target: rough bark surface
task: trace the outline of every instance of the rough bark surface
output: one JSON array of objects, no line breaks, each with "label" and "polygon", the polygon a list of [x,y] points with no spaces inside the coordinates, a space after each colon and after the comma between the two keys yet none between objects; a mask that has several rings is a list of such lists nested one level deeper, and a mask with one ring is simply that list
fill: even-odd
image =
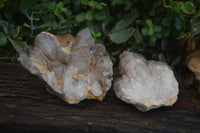
[{"label": "rough bark surface", "polygon": [[[200,116],[188,93],[181,89],[178,97],[178,101],[171,107],[164,107],[144,113],[141,112],[131,105],[125,103],[116,97],[112,89],[108,93],[105,99],[101,102],[94,100],[85,100],[76,105],[69,105],[57,97],[47,92],[45,83],[40,79],[38,77],[31,74],[20,65],[16,64],[1,64],[0,67],[0,132],[58,132],[62,133],[71,132],[115,132],[167,132],[200,132]],[[115,71],[115,77],[117,72]]]}]

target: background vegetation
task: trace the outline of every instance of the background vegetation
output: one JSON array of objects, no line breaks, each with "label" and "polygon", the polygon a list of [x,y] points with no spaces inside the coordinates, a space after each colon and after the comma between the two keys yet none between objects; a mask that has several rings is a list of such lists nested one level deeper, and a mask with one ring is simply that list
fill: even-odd
[{"label": "background vegetation", "polygon": [[0,3],[0,61],[2,62],[7,60],[10,61],[17,58],[19,50],[23,48],[28,44],[33,46],[33,41],[36,35],[42,31],[47,31],[58,34],[70,33],[74,35],[81,29],[85,27],[89,27],[96,42],[97,43],[102,43],[108,48],[108,53],[114,62],[115,62],[121,52],[125,50],[133,51],[141,53],[148,58],[164,61],[173,66],[177,65],[180,61],[184,59],[184,53],[194,50],[198,48],[200,31],[200,0],[183,0],[179,1],[171,0],[124,0],[67,0],[60,1],[56,0],[1,0]]},{"label": "background vegetation", "polygon": [[[116,63],[120,53],[125,50],[137,52],[143,54],[148,59],[160,60],[168,63],[172,68],[176,68],[177,72],[180,73],[182,69],[183,63],[185,63],[185,58],[187,54],[199,48],[200,30],[200,0],[61,0],[0,0],[0,62],[9,62],[16,61],[19,51],[27,45],[33,45],[35,36],[42,31],[48,31],[55,34],[61,34],[70,33],[74,35],[83,28],[89,27],[96,43],[103,43],[106,47],[109,55],[114,63]],[[189,84],[193,83],[194,76],[189,76],[189,79],[186,79],[186,83]],[[200,98],[198,94],[195,102],[199,104],[199,110],[200,108]],[[194,94],[197,95],[196,91]]]},{"label": "background vegetation", "polygon": [[[125,50],[140,52],[148,58],[164,61],[168,63],[172,66],[176,65],[180,61],[182,56],[177,55],[177,51],[182,48],[184,51],[189,50],[193,50],[197,47],[199,34],[200,34],[200,12],[199,8],[200,3],[198,0],[182,1],[177,1],[169,0],[165,1],[159,0],[125,0],[127,1],[121,0],[65,0],[61,1],[57,0],[1,0],[0,5],[1,14],[0,19],[0,59],[3,60],[13,58],[15,59],[18,55],[18,51],[28,44],[32,45],[36,35],[42,31],[47,31],[58,34],[70,33],[74,35],[78,32],[77,31],[85,27],[89,27],[96,42],[105,44],[109,54],[114,62],[120,53]],[[182,41],[180,40],[184,40],[181,46],[176,45]],[[190,44],[188,44],[188,39],[190,39]]]}]

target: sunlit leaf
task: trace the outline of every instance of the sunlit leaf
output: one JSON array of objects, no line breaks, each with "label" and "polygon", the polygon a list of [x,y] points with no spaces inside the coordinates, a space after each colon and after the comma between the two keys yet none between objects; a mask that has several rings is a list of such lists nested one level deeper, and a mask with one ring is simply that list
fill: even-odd
[{"label": "sunlit leaf", "polygon": [[154,34],[154,30],[151,28],[147,30],[149,31],[146,33],[150,36],[152,36]]},{"label": "sunlit leaf", "polygon": [[152,28],[153,26],[152,20],[150,19],[148,19],[145,21],[149,28]]},{"label": "sunlit leaf", "polygon": [[10,38],[8,38],[15,50],[18,52],[26,46],[28,44],[24,41],[22,41],[14,40]]}]

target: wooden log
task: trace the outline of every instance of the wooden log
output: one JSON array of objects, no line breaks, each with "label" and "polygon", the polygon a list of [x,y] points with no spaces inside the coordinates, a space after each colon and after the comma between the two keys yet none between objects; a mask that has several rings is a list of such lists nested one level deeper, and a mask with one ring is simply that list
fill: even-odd
[{"label": "wooden log", "polygon": [[1,64],[0,67],[0,133],[9,132],[58,132],[62,133],[71,132],[115,132],[167,132],[200,132],[200,116],[188,93],[184,90],[180,90],[178,101],[171,107],[164,107],[144,113],[140,112],[133,106],[123,102],[116,97],[112,89],[108,93],[105,99],[101,102],[94,100],[85,100],[77,105],[69,105],[57,97],[47,92],[45,83],[36,76],[31,74],[20,65],[18,64]]}]

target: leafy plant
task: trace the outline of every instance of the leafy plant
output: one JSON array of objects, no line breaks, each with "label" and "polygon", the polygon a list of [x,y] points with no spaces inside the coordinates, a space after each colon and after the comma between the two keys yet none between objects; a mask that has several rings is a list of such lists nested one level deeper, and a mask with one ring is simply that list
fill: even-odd
[{"label": "leafy plant", "polygon": [[[65,0],[61,1],[57,0],[18,0],[14,1],[10,0],[4,0],[0,2],[0,9],[1,13],[0,18],[0,49],[1,57],[18,57],[17,52],[28,44],[32,44],[36,35],[42,31],[48,31],[57,34],[71,33],[76,34],[81,29],[88,26],[96,43],[103,43],[108,48],[108,53],[115,62],[121,52],[125,50],[133,51],[141,53],[148,58],[164,61],[173,66],[177,66],[182,59],[182,55],[177,55],[177,51],[173,50],[178,48],[176,44],[182,41],[183,49],[194,49],[198,48],[198,44],[200,32],[200,23],[199,25],[200,13],[199,8],[200,2],[197,0],[178,1],[168,0],[154,0],[150,1],[146,0],[113,0],[109,1],[105,0]],[[20,7],[15,7],[16,3],[20,3]]]}]

